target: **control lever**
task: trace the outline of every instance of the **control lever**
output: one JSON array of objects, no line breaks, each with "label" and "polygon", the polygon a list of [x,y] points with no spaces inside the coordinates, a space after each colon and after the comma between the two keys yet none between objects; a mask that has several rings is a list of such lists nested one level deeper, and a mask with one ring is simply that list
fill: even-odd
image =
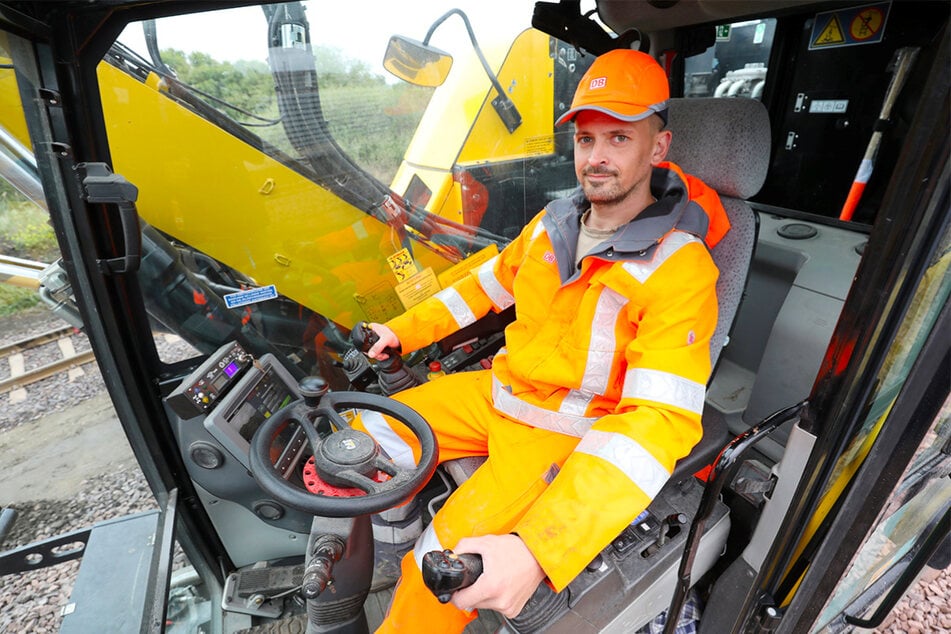
[{"label": "control lever", "polygon": [[[357,324],[353,329],[351,333],[351,339],[356,348],[365,354],[379,339],[379,336],[370,326],[368,322],[362,321]],[[387,361],[395,357],[401,358],[401,347],[384,347],[383,352],[387,354],[389,358]]]},{"label": "control lever", "polygon": [[685,513],[673,513],[662,520],[660,525],[658,538],[645,549],[641,553],[641,557],[648,558],[655,554],[673,538],[677,536],[681,531],[683,526],[687,524],[689,519]]},{"label": "control lever", "polygon": [[422,567],[422,573],[424,582],[442,604],[449,602],[453,593],[473,584],[483,572],[483,564],[481,555],[470,553],[455,554],[451,550],[447,549],[443,551],[430,551],[423,556]]},{"label": "control lever", "polygon": [[338,537],[326,536],[314,543],[313,554],[304,571],[300,592],[303,598],[309,600],[317,598],[324,589],[331,583],[333,566],[342,556],[345,546]]},{"label": "control lever", "polygon": [[[421,384],[421,380],[408,368],[404,365],[400,348],[385,347],[383,351],[387,354],[388,358],[379,362],[379,381],[381,392],[387,396],[407,388]],[[379,337],[370,327],[367,322],[359,322],[352,330],[351,339],[358,350],[365,353],[378,341]]]},{"label": "control lever", "polygon": [[680,531],[682,526],[686,525],[688,521],[688,517],[683,513],[675,513],[668,516],[663,520],[660,531],[660,536],[658,540],[658,546],[662,546],[666,544],[670,538],[675,537]]}]

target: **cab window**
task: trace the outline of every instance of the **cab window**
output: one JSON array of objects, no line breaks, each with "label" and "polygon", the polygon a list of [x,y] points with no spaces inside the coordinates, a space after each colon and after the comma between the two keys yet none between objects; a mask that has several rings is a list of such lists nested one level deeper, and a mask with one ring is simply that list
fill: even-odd
[{"label": "cab window", "polygon": [[702,53],[687,58],[685,62],[684,85],[684,97],[742,97],[762,99],[777,20],[769,18],[715,26],[715,44]]}]

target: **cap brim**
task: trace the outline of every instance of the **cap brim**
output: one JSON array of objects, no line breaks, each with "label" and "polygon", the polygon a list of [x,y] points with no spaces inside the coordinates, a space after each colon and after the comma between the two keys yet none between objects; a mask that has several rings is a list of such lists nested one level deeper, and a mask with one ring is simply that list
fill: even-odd
[{"label": "cap brim", "polygon": [[666,125],[667,119],[666,101],[663,108],[656,110],[650,107],[644,109],[642,112],[633,114],[624,114],[616,111],[604,106],[586,105],[570,109],[559,117],[555,122],[556,127],[573,120],[576,115],[582,111],[586,110],[600,112],[619,120],[627,122],[633,122],[645,119],[654,114],[658,114],[663,119]]}]

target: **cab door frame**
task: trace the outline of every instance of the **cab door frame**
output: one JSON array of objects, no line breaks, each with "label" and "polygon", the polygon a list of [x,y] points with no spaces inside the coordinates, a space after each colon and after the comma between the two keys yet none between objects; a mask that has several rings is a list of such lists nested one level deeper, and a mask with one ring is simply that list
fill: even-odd
[{"label": "cab door frame", "polygon": [[[61,3],[39,4],[28,2],[16,7],[0,6],[0,29],[7,31],[29,133],[53,226],[84,326],[107,389],[134,454],[160,508],[174,513],[174,536],[204,582],[211,597],[220,596],[224,575],[234,567],[202,506],[179,452],[162,403],[160,383],[169,377],[156,352],[140,286],[134,273],[110,271],[105,261],[125,256],[122,219],[116,205],[88,202],[82,183],[85,163],[111,163],[96,70],[106,51],[128,22],[171,14],[259,3],[225,2],[113,3],[65,5]],[[152,579],[152,601],[166,602],[168,579]]]},{"label": "cab door frame", "polygon": [[871,450],[826,522],[810,559],[823,565],[808,567],[800,583],[792,588],[788,608],[777,609],[783,602],[784,576],[795,561],[795,549],[806,536],[809,522],[818,511],[821,497],[833,484],[836,465],[865,422],[887,355],[899,339],[899,330],[926,270],[932,263],[951,224],[951,197],[949,193],[949,79],[945,70],[949,63],[949,33],[945,31],[919,106],[886,191],[862,261],[840,317],[800,426],[818,438],[783,524],[787,528],[777,536],[763,566],[746,595],[743,611],[746,631],[807,632],[818,617],[830,593],[846,571],[865,537],[948,396],[950,307],[945,303]]}]

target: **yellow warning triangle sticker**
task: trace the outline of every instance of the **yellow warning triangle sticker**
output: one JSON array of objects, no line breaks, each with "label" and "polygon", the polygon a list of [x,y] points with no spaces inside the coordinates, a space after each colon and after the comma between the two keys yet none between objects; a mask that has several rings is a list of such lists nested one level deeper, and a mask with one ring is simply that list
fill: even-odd
[{"label": "yellow warning triangle sticker", "polygon": [[813,46],[822,46],[845,43],[845,38],[837,15],[833,14],[827,25],[822,30],[813,42]]}]

